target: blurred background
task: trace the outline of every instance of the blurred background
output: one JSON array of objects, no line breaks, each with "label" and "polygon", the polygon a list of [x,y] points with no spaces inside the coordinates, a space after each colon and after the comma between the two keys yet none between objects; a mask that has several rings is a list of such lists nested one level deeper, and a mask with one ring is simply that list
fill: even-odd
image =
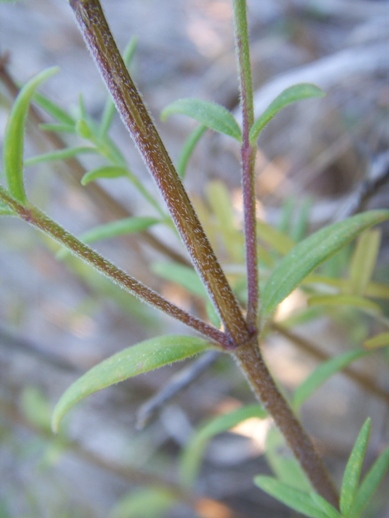
[{"label": "blurred background", "polygon": [[[149,487],[177,490],[178,459],[191,434],[204,420],[255,401],[245,382],[229,358],[221,357],[194,383],[156,411],[143,431],[136,428],[138,409],[187,364],[176,364],[128,381],[90,397],[72,411],[59,438],[53,438],[46,425],[51,409],[64,390],[83,372],[112,353],[158,334],[187,333],[185,328],[121,292],[75,260],[57,260],[53,243],[19,220],[1,218],[0,235],[0,517],[36,518],[154,516],[151,509],[135,515],[126,510],[126,498],[150,504],[152,496],[139,490]],[[258,215],[287,233],[291,223],[305,210],[305,225],[311,230],[362,209],[388,207],[389,7],[387,0],[248,0],[256,115],[260,114],[274,97],[291,84],[312,81],[328,93],[324,99],[305,101],[281,112],[260,137],[257,161]],[[197,97],[222,104],[239,116],[239,97],[235,63],[231,4],[230,0],[113,0],[102,2],[120,49],[135,35],[138,39],[132,72],[173,159],[177,158],[185,138],[195,126],[186,118],[177,116],[161,124],[159,114],[166,105],[181,97]],[[67,2],[60,0],[31,0],[0,4],[0,124],[2,136],[16,87],[49,66],[59,65],[61,70],[40,89],[69,113],[76,114],[81,93],[87,114],[94,118],[101,118],[107,94],[79,33]],[[262,452],[271,422],[253,418],[210,441],[196,486],[165,514],[169,517],[209,516],[216,518],[286,517],[297,516],[253,486],[253,475],[271,472]],[[368,415],[374,422],[368,459],[371,463],[388,440],[388,399],[387,356],[379,354],[357,365],[356,370],[379,387],[376,392],[339,373],[304,406],[303,418],[338,481],[360,426]],[[130,214],[154,215],[135,189],[123,179],[101,181],[94,187],[81,187],[79,180],[84,170],[99,166],[98,158],[81,156],[78,163],[58,161],[26,169],[26,178],[31,198],[66,228],[77,235],[95,226]],[[310,353],[278,333],[270,334],[263,347],[269,366],[287,392],[303,380],[321,358],[359,346],[374,326],[367,315],[349,309],[340,315],[336,310],[297,327],[300,338],[313,340],[318,349]],[[202,313],[202,303],[179,285],[162,278],[154,265],[166,259],[165,246],[171,258],[186,263],[186,255],[173,233],[158,225],[146,235],[127,236],[95,244],[97,249],[127,271],[188,311]],[[238,150],[229,139],[207,132],[190,161],[185,183],[212,233],[212,181],[222,180],[228,189],[237,230],[242,221]],[[113,122],[111,136],[144,186],[153,194],[156,190],[118,117]],[[29,157],[55,149],[58,143],[39,129],[38,119],[29,118],[25,154]],[[388,283],[388,234],[384,227],[375,281]],[[298,291],[281,309],[280,319],[286,318],[306,303]],[[385,494],[379,495],[371,511],[373,517],[389,517]],[[228,263],[230,257],[214,237],[221,262]],[[68,144],[74,145],[73,136],[60,135]]]}]

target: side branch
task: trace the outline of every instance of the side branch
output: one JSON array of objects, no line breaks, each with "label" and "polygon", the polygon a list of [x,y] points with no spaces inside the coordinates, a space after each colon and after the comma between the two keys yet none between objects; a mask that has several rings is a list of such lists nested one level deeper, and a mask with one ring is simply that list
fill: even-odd
[{"label": "side branch", "polygon": [[190,255],[191,259],[219,313],[227,333],[231,339],[231,346],[237,346],[248,340],[250,334],[239,305],[200,223],[188,196],[136,87],[121,57],[98,0],[70,0],[70,4],[75,13],[82,34],[121,116],[156,183],[166,203],[172,218]]},{"label": "side branch", "polygon": [[75,255],[107,277],[126,291],[152,306],[187,325],[225,348],[230,348],[228,336],[216,328],[189,314],[177,306],[173,304],[117,267],[88,246],[83,243],[52,220],[37,208],[31,205],[24,206],[12,197],[4,188],[0,186],[0,201],[13,210],[15,214],[26,221],[34,227],[42,231],[64,246]]}]

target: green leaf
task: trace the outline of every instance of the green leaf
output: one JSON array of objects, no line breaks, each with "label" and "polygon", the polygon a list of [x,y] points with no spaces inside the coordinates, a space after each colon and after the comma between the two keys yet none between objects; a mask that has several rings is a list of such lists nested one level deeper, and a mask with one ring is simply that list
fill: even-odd
[{"label": "green leaf", "polygon": [[350,518],[359,518],[373,496],[379,484],[389,470],[389,447],[387,447],[381,454],[375,462],[365,477],[360,487],[354,500],[353,506],[350,514]]},{"label": "green leaf", "polygon": [[93,181],[104,178],[106,179],[110,179],[122,177],[127,175],[129,171],[125,168],[120,166],[103,166],[105,167],[100,167],[93,170],[89,171],[82,177],[81,184],[84,186]]},{"label": "green leaf", "polygon": [[87,140],[90,140],[94,137],[93,132],[90,126],[85,118],[81,118],[77,120],[75,128],[78,135],[83,138]]},{"label": "green leaf", "polygon": [[367,310],[374,313],[381,313],[381,308],[378,304],[371,301],[363,297],[355,295],[346,295],[340,294],[338,295],[323,295],[310,297],[308,300],[308,305],[313,306],[313,305],[344,306],[348,306],[363,310]]},{"label": "green leaf", "polygon": [[310,495],[315,505],[325,513],[330,518],[342,518],[339,512],[327,501],[317,493],[315,492],[311,492]]},{"label": "green leaf", "polygon": [[197,144],[208,128],[202,124],[193,130],[190,134],[186,140],[184,144],[177,162],[177,171],[180,177],[184,178],[189,160]]},{"label": "green leaf", "polygon": [[267,417],[266,411],[257,404],[253,404],[242,407],[225,414],[217,416],[206,423],[198,430],[184,449],[180,464],[180,478],[185,485],[189,487],[195,482],[200,467],[201,461],[207,442],[216,435],[226,431],[246,420],[255,417],[261,419]]},{"label": "green leaf", "polygon": [[265,111],[254,123],[250,131],[250,143],[254,144],[262,130],[275,115],[283,108],[288,105],[301,100],[316,97],[324,97],[325,93],[315,85],[307,83],[304,83],[295,85],[284,90],[269,106]]},{"label": "green leaf", "polygon": [[261,220],[257,220],[257,230],[258,236],[261,240],[272,248],[279,253],[283,255],[287,254],[295,245],[294,241],[290,238],[283,232],[273,227],[267,223]]},{"label": "green leaf", "polygon": [[190,293],[203,299],[208,300],[208,294],[201,280],[195,270],[187,266],[172,262],[154,262],[151,268],[154,273],[164,279],[180,285],[186,289]]},{"label": "green leaf", "polygon": [[370,349],[375,349],[377,348],[389,346],[389,334],[388,332],[384,332],[376,335],[365,341],[363,345],[367,348]]},{"label": "green leaf", "polygon": [[[108,95],[106,103],[104,107],[99,129],[99,138],[104,139],[108,133],[112,123],[113,118],[116,112],[116,107],[110,95],[109,97]],[[137,37],[133,36],[126,47],[123,53],[123,60],[127,67],[128,68],[131,62],[135,52],[137,43]]]},{"label": "green leaf", "polygon": [[292,406],[296,410],[323,384],[332,376],[336,373],[341,370],[354,361],[367,355],[368,351],[350,351],[330,359],[323,363],[309,375],[307,379],[296,389],[294,393]]},{"label": "green leaf", "polygon": [[140,489],[133,491],[119,501],[109,515],[109,518],[146,518],[163,518],[167,512],[177,501],[177,496],[170,492],[166,489],[157,487],[150,487],[152,488]]},{"label": "green leaf", "polygon": [[5,131],[3,159],[4,167],[4,171],[10,193],[20,202],[24,204],[27,200],[24,186],[23,173],[24,132],[26,120],[31,99],[38,86],[58,71],[58,67],[45,70],[26,83],[20,91],[13,105]]},{"label": "green leaf", "polygon": [[43,123],[39,125],[39,128],[44,131],[58,132],[75,134],[76,133],[75,126],[73,125],[64,124],[60,123]]},{"label": "green leaf", "polygon": [[365,422],[359,434],[347,463],[343,478],[340,499],[340,509],[343,515],[348,516],[353,506],[357,493],[363,463],[369,439],[371,427],[371,420],[369,417]]},{"label": "green leaf", "polygon": [[276,427],[272,427],[267,434],[265,454],[267,461],[273,473],[279,481],[304,492],[308,492],[312,491],[312,487],[308,479],[299,464],[285,444],[285,440],[281,433]]},{"label": "green leaf", "polygon": [[363,296],[370,281],[375,268],[380,245],[380,231],[375,229],[376,230],[370,230],[362,234],[359,238],[353,255],[351,260],[349,272],[353,294]]},{"label": "green leaf", "polygon": [[96,148],[92,147],[84,147],[81,146],[77,147],[66,148],[43,154],[25,160],[25,165],[30,166],[45,162],[63,160],[82,154],[91,153],[96,153]]},{"label": "green leaf", "polygon": [[224,107],[215,103],[203,100],[192,98],[184,98],[176,101],[167,106],[161,113],[161,118],[164,122],[171,114],[181,114],[186,115],[196,120],[202,124],[215,131],[232,137],[241,142],[241,131],[238,124],[232,114]]},{"label": "green leaf", "polygon": [[163,336],[151,339],[125,349],[107,359],[94,367],[73,383],[61,397],[54,410],[52,418],[52,429],[56,432],[62,418],[78,401],[95,392],[127,379],[163,366],[195,355],[213,347],[208,341],[197,337],[173,335],[174,336]]},{"label": "green leaf", "polygon": [[42,109],[52,116],[56,120],[64,125],[72,127],[74,132],[75,120],[70,115],[63,110],[60,106],[49,99],[45,96],[36,92],[34,95],[34,102],[39,105]]},{"label": "green leaf", "polygon": [[160,220],[152,217],[130,217],[127,218],[101,225],[90,230],[82,234],[79,238],[82,241],[86,243],[90,243],[123,235],[141,232],[160,222]]},{"label": "green leaf", "polygon": [[279,303],[283,300],[318,266],[341,249],[366,229],[389,218],[389,211],[384,210],[380,211],[372,211],[357,215],[347,220],[336,223],[322,229],[300,242],[279,262],[269,278],[262,292],[262,315],[266,316],[274,310]]},{"label": "green leaf", "polygon": [[254,479],[254,483],[264,491],[294,510],[311,518],[329,518],[327,513],[324,512],[313,500],[310,494],[302,492],[279,481],[274,478],[266,476],[256,476]]}]

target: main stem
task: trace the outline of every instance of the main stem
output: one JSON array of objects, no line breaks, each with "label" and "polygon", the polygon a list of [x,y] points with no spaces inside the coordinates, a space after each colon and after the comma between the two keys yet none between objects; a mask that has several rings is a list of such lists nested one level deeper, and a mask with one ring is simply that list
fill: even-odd
[{"label": "main stem", "polygon": [[119,52],[98,0],[70,0],[70,4],[75,13],[82,34],[125,125],[129,131],[139,151],[155,181],[165,201],[176,227],[179,232],[194,265],[200,276],[219,314],[231,341],[231,346],[238,346],[250,339],[250,332],[237,301],[196,214],[187,194],[149,114]]},{"label": "main stem", "polygon": [[339,500],[337,492],[327,471],[311,440],[293,413],[290,407],[278,389],[264,362],[256,341],[254,339],[237,349],[232,353],[251,386],[253,391],[258,399],[267,410],[274,420],[313,486],[319,494],[337,508]]},{"label": "main stem", "polygon": [[244,215],[247,281],[248,285],[247,315],[246,319],[250,330],[255,333],[257,329],[258,304],[259,296],[258,284],[259,278],[257,263],[256,209],[255,184],[255,178],[254,174],[256,151],[255,147],[250,144],[249,133],[254,121],[253,93],[248,32],[246,5],[246,0],[234,0],[233,4],[236,48],[238,64],[242,115],[242,139],[241,152],[242,174],[242,184]]}]

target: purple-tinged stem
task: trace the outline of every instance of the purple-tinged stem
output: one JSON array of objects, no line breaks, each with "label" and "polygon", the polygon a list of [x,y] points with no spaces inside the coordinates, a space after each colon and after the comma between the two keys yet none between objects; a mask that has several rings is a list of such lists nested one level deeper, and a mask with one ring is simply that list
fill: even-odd
[{"label": "purple-tinged stem", "polygon": [[250,143],[249,133],[254,121],[253,94],[250,59],[246,6],[246,0],[233,0],[236,49],[239,75],[242,116],[242,140],[241,151],[242,173],[242,182],[246,255],[247,283],[248,283],[247,320],[250,331],[256,332],[257,328],[258,305],[259,297],[258,282],[257,251],[256,218],[255,179],[254,174],[256,150]]},{"label": "purple-tinged stem", "polygon": [[232,347],[246,342],[251,335],[238,303],[201,225],[180,179],[164,146],[149,114],[138,92],[120,55],[98,0],[70,0],[70,4],[75,13],[82,34],[121,116],[156,183],[168,207],[171,216],[189,253],[190,257],[218,311],[227,333],[230,337]]},{"label": "purple-tinged stem", "polygon": [[126,291],[152,306],[160,310],[190,327],[226,349],[230,348],[231,344],[228,336],[216,328],[189,314],[173,304],[117,267],[88,246],[83,243],[52,220],[37,208],[31,205],[25,206],[13,198],[4,188],[0,187],[0,202],[7,206],[18,216],[51,237],[65,247],[75,255],[107,277]]}]

